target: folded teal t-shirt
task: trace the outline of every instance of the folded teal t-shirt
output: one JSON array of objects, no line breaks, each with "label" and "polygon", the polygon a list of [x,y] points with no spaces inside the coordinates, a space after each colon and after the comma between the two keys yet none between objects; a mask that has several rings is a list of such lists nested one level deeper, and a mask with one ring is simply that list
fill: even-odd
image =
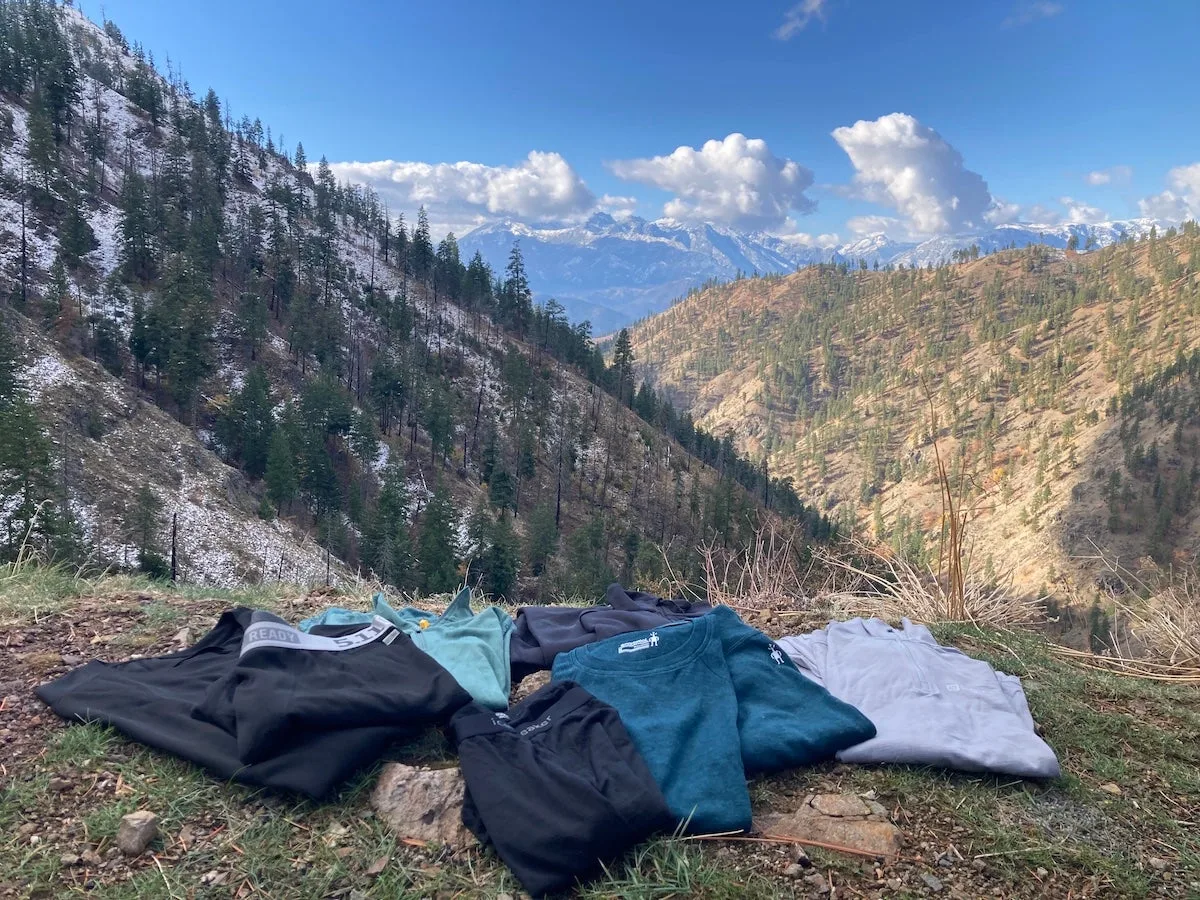
[{"label": "folded teal t-shirt", "polygon": [[493,709],[502,710],[508,707],[511,678],[509,647],[513,623],[510,615],[498,607],[491,606],[474,615],[470,607],[470,591],[463,588],[443,614],[439,615],[411,607],[396,610],[388,604],[381,593],[375,595],[373,613],[369,614],[340,608],[331,608],[300,623],[300,629],[307,632],[320,625],[334,626],[367,623],[377,616],[381,616],[412,637],[415,644],[441,664],[478,703]]},{"label": "folded teal t-shirt", "polygon": [[743,623],[729,607],[717,607],[704,617],[651,630],[617,636],[558,655],[553,668],[553,680],[572,680],[616,708],[677,816],[692,817],[689,828],[692,832],[743,830],[750,827],[750,805],[744,774],[772,771],[814,763],[874,736],[876,728],[864,715],[803,675],[780,648],[763,633]]},{"label": "folded teal t-shirt", "polygon": [[557,655],[552,670],[553,681],[573,680],[597,698],[615,708],[664,795],[673,814],[694,834],[747,830],[751,824],[750,800],[743,772],[737,724],[737,700],[718,634],[708,615],[690,622],[616,636]]}]

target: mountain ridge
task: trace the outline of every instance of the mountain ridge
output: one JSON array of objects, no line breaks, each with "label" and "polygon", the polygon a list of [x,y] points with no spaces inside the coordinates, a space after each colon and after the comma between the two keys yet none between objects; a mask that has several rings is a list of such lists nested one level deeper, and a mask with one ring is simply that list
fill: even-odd
[{"label": "mountain ridge", "polygon": [[493,268],[500,269],[514,241],[520,240],[535,295],[558,299],[575,319],[590,319],[597,333],[611,331],[666,308],[671,302],[711,281],[730,281],[742,275],[786,274],[805,266],[833,262],[872,267],[936,265],[952,261],[956,251],[969,251],[976,245],[982,254],[1036,243],[1063,250],[1074,235],[1080,249],[1107,246],[1128,236],[1136,240],[1158,223],[1146,218],[1087,224],[1006,224],[969,234],[936,236],[920,241],[896,241],[881,232],[823,247],[759,231],[742,231],[708,222],[690,223],[667,217],[651,220],[633,216],[619,220],[606,213],[595,213],[582,224],[527,224],[509,218],[482,225],[459,237],[460,246],[468,256],[478,250]]}]

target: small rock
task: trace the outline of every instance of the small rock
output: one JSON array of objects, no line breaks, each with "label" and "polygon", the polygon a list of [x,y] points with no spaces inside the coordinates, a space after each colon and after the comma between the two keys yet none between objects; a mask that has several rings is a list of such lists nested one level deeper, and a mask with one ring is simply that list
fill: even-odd
[{"label": "small rock", "polygon": [[898,891],[902,888],[903,884],[902,880],[899,878],[891,878],[886,881],[886,886],[893,891]]},{"label": "small rock", "polygon": [[434,769],[391,763],[385,765],[370,799],[371,805],[394,834],[401,838],[410,838],[443,844],[456,850],[470,846],[474,839],[462,823],[462,807],[464,795],[464,782],[459,768]]},{"label": "small rock", "polygon": [[96,851],[90,849],[81,854],[81,861],[85,864],[91,866],[100,866],[102,863],[102,859]]},{"label": "small rock", "polygon": [[69,790],[72,786],[72,782],[66,778],[55,776],[49,780],[48,786],[51,791],[60,793]]},{"label": "small rock", "polygon": [[830,892],[830,886],[825,876],[818,873],[811,873],[803,879],[816,893],[826,894]]},{"label": "small rock", "polygon": [[804,872],[804,867],[797,863],[792,863],[784,871],[785,877],[792,878],[799,878]]},{"label": "small rock", "polygon": [[375,877],[381,874],[388,864],[390,860],[390,856],[382,856],[374,861],[366,870],[365,874],[370,877]]},{"label": "small rock", "polygon": [[184,627],[179,630],[172,638],[173,643],[183,646],[190,646],[192,643],[192,632],[190,628]]},{"label": "small rock", "polygon": [[19,826],[17,834],[21,836],[26,836],[31,834],[36,831],[38,826],[31,822],[27,822]]},{"label": "small rock", "polygon": [[153,812],[146,810],[140,810],[122,817],[115,843],[122,853],[131,856],[136,856],[141,854],[158,834],[158,816]]},{"label": "small rock", "polygon": [[871,813],[882,818],[888,818],[888,811],[882,804],[874,800],[868,800],[867,804],[871,811]]},{"label": "small rock", "polygon": [[1114,783],[1111,782],[1100,785],[1099,790],[1115,796],[1119,796],[1123,793],[1121,787]]},{"label": "small rock", "polygon": [[947,853],[943,853],[938,856],[937,860],[937,864],[942,867],[949,868],[953,867],[954,861],[952,857]]},{"label": "small rock", "polygon": [[70,654],[61,654],[61,663],[66,666],[79,666],[83,661],[82,657]]},{"label": "small rock", "polygon": [[935,893],[940,892],[943,888],[942,882],[935,876],[929,873],[922,873],[920,877],[930,891]]},{"label": "small rock", "polygon": [[986,863],[981,859],[974,859],[971,863],[971,867],[976,871],[983,872],[986,868]]},{"label": "small rock", "polygon": [[79,855],[72,853],[63,853],[60,858],[60,862],[64,867],[68,867],[76,865],[81,861],[81,857]]},{"label": "small rock", "polygon": [[210,870],[201,877],[201,884],[207,886],[218,886],[225,882],[227,878],[227,874],[218,870]]},{"label": "small rock", "polygon": [[798,844],[793,846],[793,855],[795,862],[803,867],[808,868],[812,866],[812,862],[803,846]]},{"label": "small rock", "polygon": [[1160,858],[1154,857],[1148,858],[1148,864],[1157,871],[1164,871],[1168,865],[1166,861]]},{"label": "small rock", "polygon": [[810,805],[819,812],[828,816],[843,817],[864,816],[868,814],[869,810],[862,800],[852,794],[822,794],[813,798]]},{"label": "small rock", "polygon": [[1040,879],[1043,879],[1049,876],[1048,870],[1043,867],[1038,866],[1035,872],[1036,876]]}]

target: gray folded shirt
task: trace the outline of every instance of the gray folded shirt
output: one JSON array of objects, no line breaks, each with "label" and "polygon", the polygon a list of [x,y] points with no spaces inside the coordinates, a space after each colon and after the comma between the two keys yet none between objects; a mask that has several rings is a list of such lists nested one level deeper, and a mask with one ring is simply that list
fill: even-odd
[{"label": "gray folded shirt", "polygon": [[904,619],[899,630],[881,620],[855,618],[808,634],[782,638],[778,643],[804,673],[839,699],[855,706],[875,724],[878,736],[836,754],[839,760],[849,763],[905,763],[1037,778],[1057,777],[1061,770],[1053,750],[1037,735],[1019,678],[1000,672],[956,649],[939,645],[927,628]]}]

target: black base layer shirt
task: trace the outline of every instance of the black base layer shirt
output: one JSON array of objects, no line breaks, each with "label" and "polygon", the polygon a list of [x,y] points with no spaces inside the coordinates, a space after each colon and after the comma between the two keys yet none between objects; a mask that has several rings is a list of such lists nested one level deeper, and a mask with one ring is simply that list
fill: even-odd
[{"label": "black base layer shirt", "polygon": [[383,619],[364,626],[336,628],[323,635],[302,633],[270,613],[239,608],[224,613],[214,628],[197,645],[176,654],[113,664],[93,662],[37,689],[38,696],[63,718],[109,725],[138,742],[197,763],[222,778],[324,799],[360,770],[376,761],[392,743],[412,736],[427,726],[446,724],[452,714],[472,700],[446,670]]},{"label": "black base layer shirt", "polygon": [[615,710],[571,682],[558,682],[540,689],[503,715],[475,704],[460,711],[451,722],[466,786],[462,821],[483,843],[492,845],[525,889],[536,897],[571,887],[577,878],[597,873],[600,866],[674,821],[664,797]]}]

